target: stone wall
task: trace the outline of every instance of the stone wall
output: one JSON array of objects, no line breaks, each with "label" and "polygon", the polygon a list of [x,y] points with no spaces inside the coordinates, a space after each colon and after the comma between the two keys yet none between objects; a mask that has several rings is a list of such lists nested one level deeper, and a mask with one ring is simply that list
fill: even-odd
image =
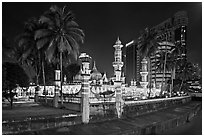
[{"label": "stone wall", "polygon": [[54,97],[47,97],[47,104],[45,102],[45,96],[39,96],[38,102],[43,105],[46,105],[53,107],[53,101]]},{"label": "stone wall", "polygon": [[186,97],[181,97],[167,98],[159,99],[145,100],[139,101],[125,102],[123,109],[123,115],[124,117],[128,116],[134,116],[141,115],[146,113],[153,112],[170,107],[172,106],[179,105],[186,103],[192,100],[190,96],[184,96]]},{"label": "stone wall", "polygon": [[165,121],[157,123],[151,123],[151,124],[144,127],[137,127],[133,129],[131,129],[121,133],[117,133],[117,134],[128,135],[152,135],[159,134],[169,129],[175,128],[182,125],[186,124],[186,123],[191,121],[193,117],[195,117],[200,110],[202,110],[202,105],[200,104],[201,105],[196,105],[192,108],[191,109],[188,113],[186,113],[183,115],[179,117],[173,118],[175,119],[170,119],[167,121]]},{"label": "stone wall", "polygon": [[66,109],[78,112],[81,112],[81,104],[79,103],[65,102],[64,101],[63,105]]},{"label": "stone wall", "polygon": [[66,126],[80,124],[81,122],[81,116],[75,116],[63,115],[61,116],[53,116],[49,117],[49,116],[40,117],[36,117],[28,118],[23,120],[17,121],[6,121],[2,122],[2,134],[19,134],[28,132],[32,132],[34,133],[40,130],[46,129],[49,128],[61,127]]}]

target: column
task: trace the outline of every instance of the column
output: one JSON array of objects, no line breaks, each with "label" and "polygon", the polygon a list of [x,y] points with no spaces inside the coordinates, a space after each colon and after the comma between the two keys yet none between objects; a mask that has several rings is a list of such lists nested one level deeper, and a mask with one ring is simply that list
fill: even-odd
[{"label": "column", "polygon": [[37,102],[38,102],[39,96],[38,98],[39,86],[38,84],[35,88],[35,92],[34,101]]},{"label": "column", "polygon": [[82,119],[82,123],[86,124],[89,123],[89,117],[90,113],[89,104],[90,86],[89,82],[90,76],[90,71],[92,70],[89,70],[91,57],[89,55],[85,54],[81,54],[79,57],[80,61],[81,59],[82,65],[81,73],[82,79],[81,96],[81,107]]},{"label": "column", "polygon": [[116,109],[118,118],[121,118],[123,109],[122,98],[122,91],[121,86],[122,82],[120,81],[115,81],[114,83],[116,91]]},{"label": "column", "polygon": [[56,109],[58,107],[59,93],[61,87],[60,84],[61,84],[60,77],[60,70],[55,70],[55,92],[53,100],[53,105]]},{"label": "column", "polygon": [[89,102],[90,86],[89,84],[90,74],[81,74],[82,78],[82,82],[81,97],[81,106],[82,118],[82,122],[86,124],[87,123],[89,123],[89,112],[90,114],[89,106]]}]

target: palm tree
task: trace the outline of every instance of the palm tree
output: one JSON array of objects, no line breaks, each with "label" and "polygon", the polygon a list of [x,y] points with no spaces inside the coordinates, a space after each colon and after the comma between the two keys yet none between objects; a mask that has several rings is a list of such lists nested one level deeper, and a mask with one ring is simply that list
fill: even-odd
[{"label": "palm tree", "polygon": [[170,52],[167,65],[170,67],[171,71],[171,93],[172,91],[174,86],[173,81],[174,78],[175,80],[175,76],[176,66],[181,63],[179,59],[178,61],[179,56],[181,52],[181,47],[179,45],[175,45],[174,48],[173,46]]},{"label": "palm tree", "polygon": [[79,25],[75,22],[75,18],[73,13],[70,11],[66,11],[66,5],[62,8],[58,8],[57,6],[51,6],[49,10],[44,13],[40,18],[40,22],[47,25],[49,27],[46,29],[41,29],[35,32],[35,40],[38,40],[37,45],[38,50],[43,48],[47,50],[45,51],[46,55],[46,60],[47,58],[49,62],[52,62],[54,58],[60,65],[61,75],[61,102],[63,105],[62,88],[62,65],[63,55],[72,55],[77,59],[79,52],[79,43],[83,43],[84,41],[84,35],[85,37],[83,30],[79,28]]},{"label": "palm tree", "polygon": [[192,63],[188,62],[186,62],[180,66],[180,70],[181,70],[178,74],[181,80],[181,82],[179,90],[180,92],[184,83],[185,82],[190,79],[192,78],[193,74],[193,67]]},{"label": "palm tree", "polygon": [[47,104],[46,88],[45,83],[44,64],[45,60],[44,59],[44,49],[39,50],[38,48],[37,50],[37,41],[34,39],[35,33],[38,29],[41,29],[47,27],[43,24],[40,24],[37,18],[31,18],[25,23],[24,32],[17,37],[18,46],[17,46],[15,50],[16,56],[18,60],[19,61],[24,64],[30,65],[34,68],[36,76],[36,84],[38,88],[39,82],[39,78],[41,69],[43,72],[43,80],[45,97],[45,101]]},{"label": "palm tree", "polygon": [[[151,69],[152,64],[151,63],[151,59],[150,59],[153,55],[158,49],[159,45],[156,38],[156,33],[152,32],[151,31],[149,28],[146,28],[144,32],[139,39],[139,46],[138,48],[140,53],[142,57],[142,58],[147,57],[148,61],[150,64],[149,63],[150,69],[150,73],[152,73],[152,67]],[[150,79],[150,82],[149,89],[150,87],[149,96],[150,98],[151,86],[151,77]],[[156,76],[155,77],[155,84],[156,82]],[[154,73],[156,74],[156,72]],[[149,75],[151,76],[151,74]]]},{"label": "palm tree", "polygon": [[[175,74],[176,66],[179,64],[181,64],[180,60],[178,60],[179,54],[180,56],[180,51],[181,51],[180,47],[176,46],[175,46],[173,47],[172,47],[170,51],[159,51],[158,55],[158,59],[156,63],[157,69],[158,71],[163,72],[163,74],[164,74],[164,71],[163,69],[165,68],[165,72],[168,71],[172,72],[171,73],[171,92],[173,88],[173,79],[175,79]],[[162,81],[162,86],[164,81],[163,80],[165,76],[165,75],[163,75]],[[159,93],[162,93],[162,89],[161,92]],[[163,89],[163,86],[162,87]]]},{"label": "palm tree", "polygon": [[[163,72],[163,69],[165,65],[166,52],[159,51],[157,54],[157,61],[155,63],[156,71],[159,72]],[[160,96],[162,94],[162,90],[161,89]],[[162,79],[162,85],[163,83],[163,77]]]}]

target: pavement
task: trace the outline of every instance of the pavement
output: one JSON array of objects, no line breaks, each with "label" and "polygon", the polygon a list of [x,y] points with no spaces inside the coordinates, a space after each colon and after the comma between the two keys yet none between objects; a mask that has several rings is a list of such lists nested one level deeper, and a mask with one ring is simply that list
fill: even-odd
[{"label": "pavement", "polygon": [[197,115],[198,116],[196,116],[189,122],[188,122],[185,124],[181,126],[171,129],[168,130],[161,133],[160,135],[202,135],[202,110],[200,110]]},{"label": "pavement", "polygon": [[[126,118],[100,122],[86,124],[82,124],[70,126],[61,127],[32,132],[28,132],[22,133],[20,134],[27,134],[50,135],[102,135],[135,134],[163,134],[167,135],[170,134],[174,134],[174,133],[169,130],[174,130],[175,128],[181,131],[182,130],[181,134],[190,134],[188,128],[191,128],[195,126],[191,125],[187,128],[182,128],[182,126],[186,125],[186,121],[190,120],[190,123],[194,123],[195,124],[202,119],[201,110],[198,113],[193,119],[192,115],[190,116],[191,113],[194,117],[196,106],[201,106],[202,103],[197,101],[191,101],[189,103],[165,109],[139,116],[133,116]],[[197,128],[198,132],[194,133],[192,131],[192,134],[200,134],[202,129],[202,124],[197,124]],[[175,134],[179,134],[180,133],[176,132],[175,133]],[[191,121],[195,120],[195,122]]]}]

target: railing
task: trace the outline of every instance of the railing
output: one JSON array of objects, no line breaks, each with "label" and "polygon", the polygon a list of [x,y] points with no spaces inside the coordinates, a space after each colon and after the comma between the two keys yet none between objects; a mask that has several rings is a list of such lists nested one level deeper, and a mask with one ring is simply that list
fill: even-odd
[{"label": "railing", "polygon": [[111,102],[115,102],[115,97],[104,97],[106,98],[102,97],[97,98],[95,97],[89,97],[90,104],[91,103],[98,103]]},{"label": "railing", "polygon": [[[39,99],[45,99],[45,96],[38,96]],[[46,96],[47,99],[53,99],[53,96]]]},{"label": "railing", "polygon": [[[63,102],[70,103],[79,103],[80,105],[81,101],[81,97],[69,95],[65,95],[67,96],[63,96]],[[59,96],[59,101],[61,101],[61,99]]]}]

